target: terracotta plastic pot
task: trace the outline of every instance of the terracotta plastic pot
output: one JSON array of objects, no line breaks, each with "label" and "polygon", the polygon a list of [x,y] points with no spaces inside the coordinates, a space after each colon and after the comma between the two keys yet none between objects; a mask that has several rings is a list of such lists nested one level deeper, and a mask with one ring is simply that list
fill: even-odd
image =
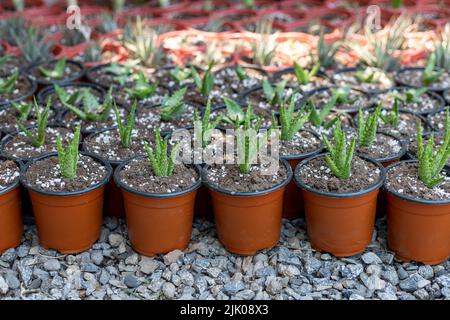
[{"label": "terracotta plastic pot", "polygon": [[[224,190],[204,179],[204,182],[211,192],[213,204],[216,225],[219,239],[223,246],[229,251],[236,254],[245,255],[251,255],[255,254],[260,250],[269,249],[277,245],[280,237],[283,201],[283,197],[286,186],[292,180],[292,171],[290,166],[286,160],[280,160],[280,165],[284,165],[288,173],[288,178],[280,184],[270,189],[258,192],[248,192],[236,193]],[[208,169],[207,165],[203,170],[203,176],[205,176]]]},{"label": "terracotta plastic pot", "polygon": [[[13,248],[19,245],[21,241],[23,229],[21,203],[21,187],[20,189],[19,178],[15,183],[0,191],[0,254],[9,248]],[[21,169],[22,164],[19,162],[15,162]],[[7,158],[0,157],[1,161]]]},{"label": "terracotta plastic pot", "polygon": [[[299,190],[296,181],[292,180],[286,187],[284,195],[283,206],[283,218],[292,219],[298,218],[302,215],[304,210],[303,205],[303,201],[302,194]],[[323,149],[323,144],[322,142],[318,149],[313,151],[306,154],[298,155],[285,156],[281,156],[281,158],[287,160],[293,171],[301,161],[317,154],[321,153]],[[310,130],[305,130],[314,134],[317,138],[321,139],[318,135]]]},{"label": "terracotta plastic pot", "polygon": [[21,175],[21,182],[28,190],[30,194],[39,238],[40,245],[47,249],[54,249],[64,254],[72,254],[82,252],[88,249],[96,242],[100,235],[102,220],[103,197],[105,186],[110,180],[112,169],[108,163],[92,154],[82,153],[101,163],[106,168],[107,173],[104,179],[99,183],[85,190],[74,192],[45,192],[30,185],[24,180],[24,175],[30,166],[35,162],[49,157],[56,156],[56,153],[51,153],[28,163],[24,168]]},{"label": "terracotta plastic pot", "polygon": [[384,181],[385,177],[385,169],[381,164],[371,159],[362,157],[364,160],[369,161],[376,165],[380,170],[380,177],[378,181],[368,189],[357,192],[340,194],[324,192],[311,188],[303,182],[298,174],[302,167],[314,158],[324,157],[324,153],[302,161],[296,168],[294,177],[303,194],[308,236],[312,246],[319,251],[329,252],[338,257],[352,256],[363,252],[371,240],[374,228],[378,192]]},{"label": "terracotta plastic pot", "polygon": [[[387,193],[388,237],[388,244],[391,250],[395,252],[397,258],[403,261],[408,261],[412,260],[432,265],[438,264],[447,261],[450,256],[450,199],[442,201],[422,200],[415,199],[387,188],[385,188]],[[395,164],[386,169],[388,170],[400,164]],[[407,162],[418,162],[416,161],[404,161]]]},{"label": "terracotta plastic pot", "polygon": [[120,173],[124,167],[129,161],[121,164],[116,170],[114,176],[116,184],[122,189],[124,200],[128,230],[128,235],[134,250],[146,256],[152,256],[169,252],[178,249],[182,250],[186,248],[190,240],[192,227],[194,204],[196,193],[201,184],[200,173],[199,167],[195,167],[199,175],[198,181],[188,189],[179,192],[168,194],[151,194],[139,192],[130,188],[121,181],[120,177]]}]

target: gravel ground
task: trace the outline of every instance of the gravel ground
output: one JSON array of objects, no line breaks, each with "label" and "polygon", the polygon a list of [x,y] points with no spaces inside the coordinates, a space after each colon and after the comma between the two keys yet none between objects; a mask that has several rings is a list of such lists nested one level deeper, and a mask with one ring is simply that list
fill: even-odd
[{"label": "gravel ground", "polygon": [[363,255],[349,258],[337,259],[328,254],[322,254],[312,250],[307,239],[303,220],[284,221],[281,244],[270,251],[260,253],[252,257],[239,257],[227,253],[217,240],[215,226],[209,221],[195,220],[191,244],[184,252],[176,250],[166,255],[155,258],[142,257],[132,250],[127,240],[126,227],[123,221],[107,218],[103,227],[100,240],[88,251],[78,255],[60,255],[56,252],[39,247],[35,227],[27,225],[23,243],[17,248],[6,251],[0,258],[0,299],[223,299],[295,299],[300,300],[323,299],[398,299],[402,300],[427,299],[450,299],[450,261],[434,267],[413,263],[398,263],[386,248],[386,230],[384,221],[379,222],[371,244]]}]

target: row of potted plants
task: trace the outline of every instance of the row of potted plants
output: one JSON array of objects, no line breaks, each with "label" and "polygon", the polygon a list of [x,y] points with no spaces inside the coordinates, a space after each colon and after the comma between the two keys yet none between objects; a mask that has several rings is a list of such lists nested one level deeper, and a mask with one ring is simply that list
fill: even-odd
[{"label": "row of potted plants", "polygon": [[[82,129],[78,125],[74,134],[64,142],[60,135],[55,141],[57,153],[47,153],[26,163],[5,158],[1,161],[2,199],[8,210],[3,212],[2,249],[17,245],[21,238],[19,178],[22,185],[29,190],[41,245],[67,253],[81,252],[90,247],[99,236],[102,217],[102,206],[105,187],[113,174],[109,159],[123,156],[114,173],[115,185],[122,189],[130,240],[135,250],[148,256],[186,247],[189,241],[197,189],[203,184],[210,190],[219,239],[229,251],[239,254],[251,254],[277,245],[280,235],[282,211],[291,205],[302,205],[298,198],[302,194],[311,245],[317,250],[330,252],[337,256],[349,256],[362,252],[370,241],[374,225],[378,195],[382,184],[387,196],[388,234],[390,247],[400,259],[435,264],[447,260],[450,254],[448,245],[449,213],[448,179],[445,168],[450,157],[450,117],[446,111],[444,137],[436,149],[433,134],[424,142],[420,122],[417,134],[417,160],[397,162],[386,167],[366,151],[383,140],[377,131],[381,108],[366,116],[360,108],[356,130],[342,130],[340,120],[334,122],[332,143],[324,132],[321,137],[303,127],[313,111],[295,112],[295,99],[291,98],[289,105],[280,107],[278,118],[274,115],[271,129],[252,137],[252,127],[258,132],[262,118],[255,125],[251,105],[247,108],[241,122],[236,124],[235,146],[232,150],[231,159],[240,161],[206,164],[201,167],[192,162],[178,163],[179,149],[187,147],[175,140],[175,133],[163,139],[158,127],[154,138],[146,142],[134,128],[135,103],[125,123],[115,107],[118,127],[114,129],[116,140],[101,133],[84,141],[82,153],[78,152]],[[218,122],[210,122],[210,101],[202,118],[195,112],[195,127],[187,145],[200,141],[201,152],[218,153],[223,146],[223,134],[213,135],[211,131]],[[280,139],[280,157],[264,163],[260,152],[264,146],[275,144]],[[288,197],[285,191],[294,176],[297,186],[297,199]],[[287,161],[303,156],[308,157],[293,168]],[[50,108],[48,104],[46,109],[39,119],[45,119]],[[267,171],[274,160],[277,164],[272,171]],[[328,153],[322,153],[322,141]]]}]

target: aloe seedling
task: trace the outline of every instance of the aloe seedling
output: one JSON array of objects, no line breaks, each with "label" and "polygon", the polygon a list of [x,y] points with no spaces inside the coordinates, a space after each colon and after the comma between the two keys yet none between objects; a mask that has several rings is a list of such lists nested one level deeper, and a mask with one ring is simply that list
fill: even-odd
[{"label": "aloe seedling", "polygon": [[[300,112],[295,113],[295,98],[292,96],[288,107],[284,106],[280,106],[279,111],[280,125],[281,133],[280,138],[284,141],[289,141],[293,139],[296,134],[300,131],[303,126],[308,120],[310,115],[310,111],[305,114],[303,114]],[[272,122],[273,127],[277,128],[279,126],[275,113],[272,113]]]},{"label": "aloe seedling", "polygon": [[83,89],[81,93],[81,98],[83,102],[83,111],[74,105],[68,103],[64,103],[65,107],[71,111],[80,119],[87,122],[103,122],[107,121],[111,113],[112,105],[112,98],[111,93],[112,89],[109,90],[104,101],[101,103],[99,103],[96,97],[87,89]]},{"label": "aloe seedling", "polygon": [[401,8],[403,5],[403,0],[391,0],[391,4],[392,8],[397,9]]},{"label": "aloe seedling", "polygon": [[76,128],[74,136],[72,140],[68,144],[66,148],[63,146],[61,137],[58,135],[57,142],[57,148],[60,171],[62,177],[68,179],[72,179],[76,178],[77,174],[77,170],[79,155],[78,150],[79,146],[80,134],[81,129],[79,125]]},{"label": "aloe seedling", "polygon": [[15,102],[11,102],[11,106],[15,109],[18,114],[19,114],[18,119],[19,122],[26,122],[28,119],[31,111],[33,107],[33,104],[22,101],[18,103]]},{"label": "aloe seedling", "polygon": [[61,87],[56,84],[54,84],[54,89],[55,93],[59,100],[62,104],[67,105],[65,104],[73,105],[77,104],[81,99],[82,95],[82,91],[77,90],[70,94],[67,92]]},{"label": "aloe seedling", "polygon": [[164,96],[161,106],[161,121],[168,122],[172,121],[178,117],[183,113],[185,109],[185,105],[183,100],[187,89],[185,86],[184,88],[180,89],[170,96]]},{"label": "aloe seedling", "polygon": [[442,144],[436,152],[434,152],[434,133],[432,133],[425,147],[422,136],[422,126],[420,120],[418,127],[417,137],[419,168],[419,178],[428,188],[432,189],[441,183],[445,178],[440,175],[441,171],[447,163],[450,156],[450,121],[449,112],[447,108],[445,123],[444,140]]},{"label": "aloe seedling", "polygon": [[129,114],[128,115],[125,126],[123,124],[120,114],[119,110],[115,102],[113,103],[116,120],[120,137],[122,147],[127,148],[129,148],[132,142],[132,132],[134,128],[135,122],[135,115],[137,107],[137,102],[136,100],[133,104]]},{"label": "aloe seedling", "polygon": [[239,65],[237,65],[235,69],[236,74],[238,78],[241,82],[249,78],[248,77],[248,76],[244,69]]},{"label": "aloe seedling", "polygon": [[285,95],[285,89],[287,81],[286,79],[283,80],[277,83],[277,84],[273,86],[267,81],[269,80],[264,79],[262,83],[262,86],[263,92],[267,102],[271,105],[281,105],[284,103]]},{"label": "aloe seedling", "polygon": [[191,70],[189,69],[183,69],[177,66],[171,70],[170,71],[169,73],[173,80],[178,84],[182,83],[183,81],[188,80],[191,76]]},{"label": "aloe seedling", "polygon": [[164,177],[171,176],[173,172],[176,157],[178,153],[178,144],[173,147],[169,157],[168,152],[168,139],[166,136],[163,140],[160,134],[160,129],[156,128],[154,154],[146,142],[144,143],[145,149],[148,155],[150,162],[151,167],[154,174],[159,177]]},{"label": "aloe seedling", "polygon": [[194,112],[194,130],[197,137],[201,136],[202,146],[204,149],[208,144],[211,132],[215,129],[221,120],[221,117],[217,117],[213,122],[210,121],[211,107],[211,102],[209,98],[206,107],[202,119],[200,119],[197,109]]},{"label": "aloe seedling", "polygon": [[383,122],[387,125],[394,127],[398,127],[397,126],[399,122],[399,102],[398,98],[395,98],[394,103],[392,110],[389,110],[387,114],[385,115],[384,116],[381,112],[380,115],[380,117]]},{"label": "aloe seedling", "polygon": [[332,92],[332,96],[336,96],[336,103],[339,104],[348,104],[350,105],[359,99],[357,97],[353,98],[350,98],[351,88],[347,86],[346,86],[336,89],[332,89],[331,92]]},{"label": "aloe seedling", "polygon": [[272,34],[272,19],[263,19],[258,21],[256,25],[256,32],[254,32],[260,36],[255,38],[252,44],[252,57],[253,63],[262,66],[266,66],[270,65],[275,55],[278,44],[276,40],[278,35],[276,34]]},{"label": "aloe seedling", "polygon": [[214,76],[212,72],[212,69],[214,65],[214,61],[213,61],[209,64],[208,68],[204,74],[203,77],[200,77],[197,71],[194,67],[191,67],[190,72],[196,86],[198,90],[203,96],[208,97],[213,87],[214,81]]},{"label": "aloe seedling", "polygon": [[19,75],[18,71],[16,71],[10,76],[6,79],[5,80],[1,79],[0,80],[0,93],[11,93],[14,89]]},{"label": "aloe seedling", "polygon": [[41,75],[48,78],[55,79],[60,79],[63,77],[66,64],[66,59],[60,59],[55,65],[53,69],[47,69],[41,66],[38,69]]},{"label": "aloe seedling", "polygon": [[318,111],[312,99],[309,99],[308,103],[310,110],[310,114],[309,119],[313,126],[317,128],[323,127],[327,129],[333,126],[336,121],[340,118],[337,116],[328,122],[324,124],[325,120],[332,110],[336,103],[337,99],[337,94],[333,94],[330,100],[326,104],[322,110]]},{"label": "aloe seedling", "polygon": [[371,68],[367,68],[363,70],[357,70],[355,74],[356,79],[361,83],[373,83],[377,81],[376,74],[376,72],[375,71],[370,69]]},{"label": "aloe seedling", "polygon": [[321,66],[326,69],[332,68],[336,64],[335,57],[337,53],[341,46],[341,41],[334,41],[333,43],[329,44],[326,43],[324,37],[324,31],[321,27],[319,38],[317,44],[317,52],[316,56],[312,55],[311,59],[314,64],[320,63]]},{"label": "aloe seedling", "polygon": [[243,3],[245,8],[248,9],[254,9],[255,7],[255,5],[254,0],[242,0]]},{"label": "aloe seedling", "polygon": [[37,130],[37,134],[35,135],[28,129],[27,129],[23,123],[19,121],[18,124],[19,129],[25,134],[31,143],[34,147],[38,148],[44,145],[45,141],[46,131],[50,109],[51,102],[50,97],[47,101],[46,107],[42,113],[38,104],[34,99],[34,108],[36,116]]},{"label": "aloe seedling", "polygon": [[[224,101],[226,108],[226,115],[222,117],[222,121],[233,125],[234,128],[239,128],[244,122],[246,113],[238,103],[230,98],[224,97]],[[253,112],[250,119],[253,120],[257,118],[255,114]]]},{"label": "aloe seedling", "polygon": [[121,85],[124,85],[129,77],[130,77],[131,72],[131,68],[129,66],[121,64],[116,63],[112,63],[106,67],[104,68],[105,72],[109,73],[113,75],[114,75],[114,79]]},{"label": "aloe seedling", "polygon": [[141,70],[138,74],[138,78],[137,78],[133,88],[131,89],[126,88],[126,92],[132,96],[133,97],[139,100],[145,99],[149,97],[155,93],[158,85],[157,81],[154,84],[150,85],[142,71]]},{"label": "aloe seedling", "polygon": [[433,70],[435,69],[436,61],[436,57],[434,53],[432,53],[429,57],[425,68],[423,71],[422,78],[422,82],[425,86],[429,86],[430,85],[434,82],[439,79],[440,76],[444,73],[443,69],[437,71]]},{"label": "aloe seedling", "polygon": [[347,148],[345,135],[341,127],[340,121],[338,121],[334,127],[333,131],[334,139],[334,145],[331,144],[326,136],[322,134],[323,141],[324,141],[330,154],[325,156],[325,160],[333,175],[340,179],[344,180],[350,178],[351,174],[351,163],[355,149],[356,141],[355,137],[352,138],[349,147]]},{"label": "aloe seedling", "polygon": [[358,145],[365,147],[369,147],[372,144],[376,137],[376,133],[380,116],[381,111],[381,107],[382,106],[378,105],[373,113],[368,115],[366,119],[361,108],[359,108],[358,113],[357,121],[358,121],[357,135],[358,139]]},{"label": "aloe seedling", "polygon": [[317,74],[320,69],[320,62],[318,62],[314,65],[310,71],[308,71],[299,65],[298,63],[294,62],[294,72],[297,80],[300,85],[305,85],[311,82],[312,78],[317,75]]},{"label": "aloe seedling", "polygon": [[427,92],[427,88],[417,88],[419,89],[410,88],[404,93],[406,94],[397,94],[396,93],[395,98],[403,102],[408,103],[415,103],[420,101],[420,97],[426,92]]},{"label": "aloe seedling", "polygon": [[257,133],[262,121],[262,117],[260,117],[255,125],[251,127],[251,124],[253,116],[253,112],[251,106],[249,105],[245,114],[244,119],[244,123],[243,128],[239,128],[236,132],[236,135],[239,155],[244,155],[240,162],[239,167],[240,172],[245,174],[249,173],[252,165],[257,158],[259,150],[263,145],[267,143],[268,134],[267,134],[259,138],[250,134]]}]

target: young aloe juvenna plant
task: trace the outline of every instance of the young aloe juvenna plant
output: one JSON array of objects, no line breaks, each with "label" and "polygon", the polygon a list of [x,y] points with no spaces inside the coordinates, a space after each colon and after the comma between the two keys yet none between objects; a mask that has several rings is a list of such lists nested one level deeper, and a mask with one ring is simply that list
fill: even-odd
[{"label": "young aloe juvenna plant", "polygon": [[[239,128],[244,122],[246,113],[237,102],[229,98],[225,97],[224,96],[224,101],[226,108],[226,115],[221,118],[222,121],[226,123],[232,124],[234,128]],[[254,120],[257,116],[253,113],[251,116],[251,120]]]},{"label": "young aloe juvenna plant", "polygon": [[60,79],[63,77],[66,64],[66,59],[62,59],[58,61],[57,61],[53,69],[47,69],[41,66],[38,69],[41,75],[42,75],[47,78],[54,79]]},{"label": "young aloe juvenna plant", "polygon": [[449,112],[447,108],[445,123],[444,140],[442,144],[436,152],[434,152],[434,133],[431,133],[430,137],[426,145],[424,145],[422,134],[422,126],[420,120],[418,127],[417,138],[419,169],[418,171],[419,179],[423,182],[425,186],[431,189],[440,184],[445,178],[440,175],[441,171],[447,163],[450,156],[450,121]]},{"label": "young aloe juvenna plant", "polygon": [[36,116],[37,128],[37,135],[35,135],[28,129],[27,129],[23,123],[19,121],[18,124],[19,129],[27,136],[31,143],[34,147],[38,148],[44,145],[45,141],[46,131],[48,120],[50,109],[51,102],[50,98],[48,98],[46,106],[43,112],[41,113],[38,103],[34,99],[34,108]]},{"label": "young aloe juvenna plant", "polygon": [[396,94],[395,97],[396,98],[403,102],[408,103],[413,103],[420,102],[420,97],[429,89],[425,88],[417,88],[419,89],[410,88],[403,94]]},{"label": "young aloe juvenna plant", "polygon": [[125,64],[111,63],[111,64],[107,66],[104,70],[105,72],[113,75],[115,80],[121,85],[124,85],[129,77],[131,73],[131,67]]},{"label": "young aloe juvenna plant", "polygon": [[72,179],[76,178],[77,174],[77,168],[79,156],[78,150],[79,146],[80,134],[81,129],[79,125],[78,125],[75,131],[74,137],[68,144],[66,148],[63,147],[62,140],[60,136],[58,136],[57,141],[57,147],[58,157],[60,168],[60,172],[62,177],[68,179]]},{"label": "young aloe juvenna plant", "polygon": [[55,93],[58,98],[58,99],[62,104],[67,105],[65,104],[74,105],[81,101],[82,95],[82,90],[77,90],[70,94],[61,87],[56,84],[53,85]]},{"label": "young aloe juvenna plant", "polygon": [[19,122],[26,122],[28,119],[31,111],[33,107],[33,104],[22,101],[17,103],[15,102],[11,102],[11,106],[15,109],[18,114],[19,114],[18,119]]},{"label": "young aloe juvenna plant", "polygon": [[161,106],[161,120],[165,122],[170,122],[177,118],[183,113],[185,109],[185,105],[183,100],[187,89],[185,86],[184,88],[180,89],[174,93],[170,96],[166,95],[163,99]]},{"label": "young aloe juvenna plant", "polygon": [[122,147],[127,148],[129,148],[132,142],[132,132],[134,128],[135,122],[135,115],[137,107],[137,102],[136,100],[133,104],[129,114],[126,121],[126,125],[124,126],[121,118],[119,110],[115,102],[113,104],[120,137]]},{"label": "young aloe juvenna plant", "polygon": [[83,102],[83,111],[74,105],[68,103],[64,103],[65,107],[71,111],[80,119],[87,122],[103,122],[107,121],[111,113],[112,105],[112,89],[111,87],[106,96],[105,100],[101,103],[99,103],[96,97],[87,89],[83,89],[81,93],[81,97]]},{"label": "young aloe juvenna plant", "polygon": [[163,140],[160,134],[160,129],[157,127],[155,135],[155,149],[153,153],[146,141],[144,144],[145,148],[148,155],[150,162],[151,167],[154,174],[159,177],[164,177],[171,176],[173,172],[176,157],[178,153],[178,144],[173,147],[171,151],[170,155],[168,155],[168,139],[166,136]]},{"label": "young aloe juvenna plant", "polygon": [[[284,106],[280,106],[279,111],[280,124],[281,132],[280,138],[284,141],[289,141],[293,139],[296,134],[300,131],[303,126],[308,120],[310,115],[310,111],[305,114],[303,114],[300,112],[295,113],[295,97],[291,97],[291,99],[288,107]],[[278,122],[276,118],[275,113],[272,113],[272,124],[274,128],[278,128]]]},{"label": "young aloe juvenna plant", "polygon": [[133,97],[139,100],[141,100],[149,97],[155,93],[158,85],[159,84],[155,82],[154,84],[150,85],[146,78],[144,73],[141,70],[138,74],[138,78],[137,78],[133,88],[129,90],[127,87],[126,92],[128,93]]},{"label": "young aloe juvenna plant", "polygon": [[386,115],[384,115],[381,113],[380,112],[380,117],[383,122],[387,125],[395,127],[397,127],[397,126],[399,122],[399,100],[396,96],[395,98],[393,107],[391,110],[390,109]]},{"label": "young aloe juvenna plant", "polygon": [[203,96],[208,97],[213,87],[214,81],[214,74],[212,73],[212,69],[214,65],[214,61],[213,61],[209,64],[208,68],[202,77],[201,78],[197,71],[194,67],[191,67],[191,72],[190,72],[196,86],[199,91]]},{"label": "young aloe juvenna plant", "polygon": [[376,133],[377,129],[381,111],[381,107],[382,106],[378,105],[373,113],[368,115],[366,119],[361,108],[359,108],[358,113],[357,121],[358,121],[357,135],[358,139],[358,145],[365,147],[369,147],[372,144],[376,137]]},{"label": "young aloe juvenna plant", "polygon": [[429,86],[430,85],[438,79],[444,73],[444,69],[442,69],[437,71],[433,70],[435,69],[436,61],[436,57],[434,53],[432,53],[429,57],[425,68],[423,71],[422,78],[422,82],[425,86]]},{"label": "young aloe juvenna plant", "polygon": [[211,101],[212,100],[208,99],[206,107],[202,119],[200,119],[197,109],[194,110],[194,131],[197,137],[201,136],[202,147],[204,148],[208,145],[210,136],[212,132],[217,126],[222,119],[218,117],[212,122],[210,121],[211,107]]},{"label": "young aloe juvenna plant", "polygon": [[19,75],[18,71],[15,71],[11,76],[4,80],[2,79],[0,79],[0,93],[11,93],[14,89]]},{"label": "young aloe juvenna plant", "polygon": [[191,70],[189,69],[183,69],[178,66],[175,66],[169,73],[172,79],[178,84],[190,78],[191,76]]},{"label": "young aloe juvenna plant", "polygon": [[340,120],[335,125],[333,130],[334,138],[334,145],[332,145],[324,134],[322,134],[323,141],[325,143],[330,154],[325,156],[325,160],[333,175],[340,179],[344,180],[350,178],[351,174],[351,163],[355,149],[356,141],[355,137],[352,138],[349,146],[347,150],[345,135],[341,127]]},{"label": "young aloe juvenna plant", "polygon": [[334,89],[331,90],[332,94],[332,95],[336,95],[336,103],[341,104],[352,104],[359,99],[357,97],[353,98],[350,98],[351,89],[349,86],[345,86],[340,88]]},{"label": "young aloe juvenna plant", "polygon": [[378,79],[376,71],[371,69],[372,68],[367,68],[362,70],[358,70],[355,72],[355,76],[359,83],[372,83],[377,82]]},{"label": "young aloe juvenna plant", "polygon": [[236,74],[241,82],[247,79],[248,77],[248,76],[245,70],[239,65],[237,65],[235,69]]},{"label": "young aloe juvenna plant", "polygon": [[325,119],[329,115],[336,103],[337,99],[337,94],[333,93],[331,98],[324,107],[324,108],[318,111],[312,99],[309,99],[308,103],[310,110],[310,115],[309,119],[313,126],[317,128],[323,127],[326,129],[331,128],[338,119],[339,121],[339,116],[337,116],[328,122],[324,124]]},{"label": "young aloe juvenna plant", "polygon": [[[262,121],[262,117],[260,117],[255,125],[251,127],[251,123],[253,115],[252,107],[249,105],[245,114],[244,123],[243,128],[238,128],[236,132],[236,136],[238,149],[238,153],[242,158],[240,162],[239,167],[240,172],[246,174],[250,172],[252,165],[257,158],[259,150],[267,143],[268,139],[268,132],[262,137],[256,137]],[[252,135],[253,132],[256,135]]]},{"label": "young aloe juvenna plant", "polygon": [[268,80],[264,79],[262,83],[262,86],[263,92],[267,102],[271,105],[281,105],[284,103],[285,99],[285,89],[287,82],[287,80],[285,79],[279,82],[274,86],[271,85]]},{"label": "young aloe juvenna plant", "polygon": [[320,69],[320,62],[318,62],[314,65],[310,71],[305,70],[305,69],[298,64],[298,63],[294,62],[294,67],[293,65],[295,75],[297,80],[300,85],[305,85],[311,82],[312,78],[317,75],[317,74]]}]

